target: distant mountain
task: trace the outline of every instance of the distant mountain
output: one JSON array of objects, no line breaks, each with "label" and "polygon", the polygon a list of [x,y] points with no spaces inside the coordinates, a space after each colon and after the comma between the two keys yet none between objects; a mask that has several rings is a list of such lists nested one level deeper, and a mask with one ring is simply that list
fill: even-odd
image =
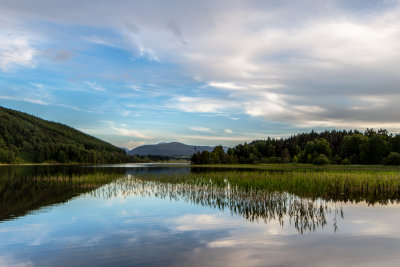
[{"label": "distant mountain", "polygon": [[127,160],[125,151],[106,142],[65,125],[58,123],[45,120],[39,118],[22,112],[0,107],[0,163],[11,163],[54,162],[105,163],[114,163],[123,162]]},{"label": "distant mountain", "polygon": [[[128,151],[128,155],[139,155],[143,156],[150,155],[155,155],[172,157],[177,158],[186,158],[192,156],[196,152],[208,151],[210,152],[215,148],[212,146],[199,146],[187,145],[182,143],[176,142],[172,142],[170,143],[162,143],[151,145],[146,145],[140,146],[132,150]],[[229,148],[224,147],[225,152]]]}]

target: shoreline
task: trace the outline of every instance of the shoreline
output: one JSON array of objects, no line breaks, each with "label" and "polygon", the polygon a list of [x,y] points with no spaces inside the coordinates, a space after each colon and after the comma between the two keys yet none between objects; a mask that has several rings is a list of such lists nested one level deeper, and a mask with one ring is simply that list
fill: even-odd
[{"label": "shoreline", "polygon": [[297,170],[295,169],[304,170],[342,170],[355,171],[359,170],[380,171],[400,171],[400,166],[374,165],[325,165],[321,166],[309,164],[277,163],[279,164],[201,164],[197,165],[193,164],[190,164],[190,161],[178,161],[156,162],[142,162],[120,163],[97,164],[85,163],[18,163],[8,164],[0,163],[0,167],[5,166],[99,166],[120,165],[120,166],[132,164],[156,164],[175,165],[181,164],[189,167],[204,168],[233,168],[243,169],[248,168],[252,169],[269,170]]}]

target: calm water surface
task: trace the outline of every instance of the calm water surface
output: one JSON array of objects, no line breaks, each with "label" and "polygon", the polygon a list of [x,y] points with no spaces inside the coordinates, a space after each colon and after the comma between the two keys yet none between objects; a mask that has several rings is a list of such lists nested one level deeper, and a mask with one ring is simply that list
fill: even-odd
[{"label": "calm water surface", "polygon": [[[133,165],[111,166],[104,167],[48,166],[0,167],[0,266],[145,266],[370,266],[400,266],[400,205],[395,203],[386,205],[369,205],[364,202],[354,203],[333,202],[300,198],[290,194],[271,192],[252,195],[239,192],[233,195],[229,190],[211,191],[205,188],[137,179],[137,174],[188,173],[199,170],[184,166]],[[120,179],[95,189],[65,190],[58,188],[44,188],[29,182],[30,177],[61,172],[67,174],[88,174],[99,171],[114,174]]]}]

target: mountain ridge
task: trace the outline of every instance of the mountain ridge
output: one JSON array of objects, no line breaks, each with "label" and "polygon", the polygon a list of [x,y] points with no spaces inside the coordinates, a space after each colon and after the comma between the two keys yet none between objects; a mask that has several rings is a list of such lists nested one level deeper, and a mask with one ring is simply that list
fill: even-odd
[{"label": "mountain ridge", "polygon": [[[167,142],[162,142],[157,144],[143,145],[135,148],[127,152],[128,155],[137,155],[144,156],[151,155],[166,156],[174,158],[187,158],[192,156],[196,152],[200,152],[207,151],[212,152],[215,146],[204,146],[188,145],[183,143],[177,142],[173,142],[165,143]],[[223,147],[225,151],[229,148]]]}]

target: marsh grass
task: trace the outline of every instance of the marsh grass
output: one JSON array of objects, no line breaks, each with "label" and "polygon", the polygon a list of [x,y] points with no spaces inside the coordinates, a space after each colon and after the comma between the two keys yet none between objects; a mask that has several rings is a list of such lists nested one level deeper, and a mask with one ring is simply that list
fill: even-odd
[{"label": "marsh grass", "polygon": [[287,192],[302,197],[306,197],[314,199],[319,198],[326,200],[359,202],[360,201],[365,201],[370,204],[378,202],[382,204],[400,201],[400,172],[395,171],[345,170],[294,170],[290,171],[234,171],[193,173],[186,175],[148,175],[140,176],[141,179],[148,179],[171,183],[185,183],[210,187],[223,188],[228,186],[235,191],[242,191],[247,192],[263,190],[282,192]]},{"label": "marsh grass", "polygon": [[110,174],[99,172],[100,173],[84,174],[79,174],[67,175],[60,173],[60,174],[40,176],[36,176],[32,178],[26,178],[32,180],[37,183],[41,183],[42,185],[55,186],[68,186],[72,188],[96,188],[100,186],[108,183],[112,181],[121,177],[114,174]]}]

